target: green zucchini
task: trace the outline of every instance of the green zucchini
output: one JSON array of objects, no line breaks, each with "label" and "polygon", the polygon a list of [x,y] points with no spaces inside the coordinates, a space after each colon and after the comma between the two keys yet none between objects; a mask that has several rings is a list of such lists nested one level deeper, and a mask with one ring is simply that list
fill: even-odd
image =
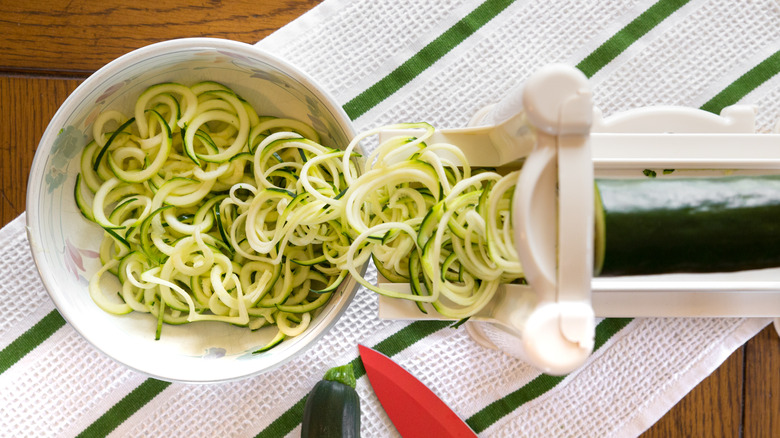
[{"label": "green zucchini", "polygon": [[682,178],[604,179],[597,180],[596,207],[596,274],[602,276],[684,273],[730,272],[780,266],[780,175],[768,176],[739,176],[704,178]]},{"label": "green zucchini", "polygon": [[316,384],[307,397],[304,408],[301,433],[301,438],[360,437],[360,399],[355,389],[355,378],[352,365],[347,365],[333,368],[327,371],[323,379]]}]

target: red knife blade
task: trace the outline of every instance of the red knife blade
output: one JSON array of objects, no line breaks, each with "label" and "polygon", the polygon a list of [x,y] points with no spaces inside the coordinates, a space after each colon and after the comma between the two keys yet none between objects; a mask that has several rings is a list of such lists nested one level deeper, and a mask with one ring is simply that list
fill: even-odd
[{"label": "red knife blade", "polygon": [[369,380],[381,404],[401,436],[405,438],[428,437],[473,437],[477,436],[465,422],[456,414],[432,391],[410,373],[383,354],[359,344],[359,352]]}]

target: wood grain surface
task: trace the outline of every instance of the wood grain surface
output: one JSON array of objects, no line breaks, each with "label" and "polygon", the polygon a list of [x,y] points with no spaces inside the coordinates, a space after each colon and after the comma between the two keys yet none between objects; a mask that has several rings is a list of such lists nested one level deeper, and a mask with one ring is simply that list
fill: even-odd
[{"label": "wood grain surface", "polygon": [[2,69],[23,73],[49,74],[53,73],[87,75],[111,60],[134,49],[159,41],[185,37],[214,37],[254,43],[296,18],[320,2],[312,0],[195,0],[191,1],[171,0],[111,0],[89,1],[55,0],[0,0],[0,48]]},{"label": "wood grain surface", "polygon": [[[3,226],[24,211],[27,177],[38,142],[57,108],[85,77],[117,56],[154,42],[182,37],[209,36],[254,43],[302,14],[320,2],[313,0],[237,1],[115,0],[91,1],[40,0],[22,1],[0,0],[0,152],[0,219]],[[731,355],[727,361],[686,396],[657,423],[646,432],[642,437],[780,437],[780,340],[772,327],[768,327]]]}]

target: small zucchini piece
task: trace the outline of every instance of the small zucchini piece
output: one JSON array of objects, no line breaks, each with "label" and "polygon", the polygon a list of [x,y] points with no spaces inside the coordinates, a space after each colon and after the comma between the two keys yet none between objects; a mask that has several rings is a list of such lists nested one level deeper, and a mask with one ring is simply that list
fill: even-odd
[{"label": "small zucchini piece", "polygon": [[360,399],[354,388],[356,382],[351,363],[343,366],[332,368],[328,370],[322,380],[317,383],[307,397],[304,409],[301,433],[301,438],[360,437]]},{"label": "small zucchini piece", "polygon": [[[430,284],[430,280],[425,276],[421,270],[422,269],[419,252],[415,249],[413,249],[410,254],[409,261],[409,273],[411,289],[413,294],[419,296],[428,295],[428,291],[432,290],[432,284]],[[416,305],[423,314],[427,314],[428,313],[424,305],[421,301],[415,301]],[[423,281],[422,285],[420,281],[421,277]]]},{"label": "small zucchini piece", "polygon": [[376,258],[376,257],[372,252],[371,257],[377,269],[382,276],[388,280],[395,283],[405,283],[409,281],[409,278],[397,273],[394,269],[390,269],[386,268],[382,262]]},{"label": "small zucchini piece", "polygon": [[262,347],[254,351],[253,354],[257,354],[265,352],[275,347],[281,343],[287,336],[279,330],[276,335],[269,343]]},{"label": "small zucchini piece", "polygon": [[121,125],[117,130],[113,132],[104,146],[100,150],[96,159],[93,165],[93,171],[97,172],[100,165],[101,160],[108,150],[116,137],[121,133],[128,127],[136,121],[134,117],[128,120]]},{"label": "small zucchini piece", "polygon": [[348,275],[348,271],[345,270],[340,272],[338,276],[325,287],[322,289],[310,289],[310,292],[318,294],[323,294],[330,293],[334,292],[346,277]]},{"label": "small zucchini piece", "polygon": [[76,180],[74,190],[74,197],[78,208],[82,215],[87,219],[93,222],[95,222],[94,216],[91,205],[91,202],[85,200],[82,190],[82,173],[77,173]]},{"label": "small zucchini piece", "polygon": [[276,305],[277,309],[283,312],[294,313],[303,313],[310,312],[326,304],[330,298],[332,292],[326,292],[328,293],[323,293],[316,299],[310,302],[304,304],[286,305]]}]

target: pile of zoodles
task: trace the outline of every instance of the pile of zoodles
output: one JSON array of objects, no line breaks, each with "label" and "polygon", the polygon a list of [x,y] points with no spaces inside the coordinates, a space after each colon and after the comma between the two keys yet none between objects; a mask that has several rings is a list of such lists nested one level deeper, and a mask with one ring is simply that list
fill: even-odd
[{"label": "pile of zoodles", "polygon": [[[422,312],[427,313],[422,303],[429,303],[442,315],[458,319],[467,318],[482,309],[493,297],[500,284],[522,281],[523,273],[513,241],[511,222],[511,202],[519,170],[502,175],[487,169],[477,169],[473,172],[462,152],[455,145],[429,142],[435,128],[425,123],[388,126],[361,134],[347,149],[346,155],[364,138],[382,131],[403,130],[422,131],[413,135],[394,136],[384,141],[367,157],[365,171],[359,178],[346,173],[350,188],[339,202],[343,212],[343,222],[352,235],[353,242],[346,254],[345,266],[360,284],[371,290],[390,297],[414,300]],[[362,278],[357,270],[369,252],[380,274],[391,282],[409,284],[412,295],[393,291],[373,284]]]},{"label": "pile of zoodles", "polygon": [[[521,280],[522,272],[512,240],[510,211],[517,171],[504,175],[483,169],[473,171],[455,145],[427,143],[434,129],[428,124],[403,124],[380,129],[414,129],[416,134],[396,136],[385,141],[365,160],[366,169],[361,174],[355,150],[362,140],[379,132],[375,129],[358,136],[343,150],[323,146],[315,129],[297,120],[262,116],[232,90],[213,81],[187,86],[170,82],[152,86],[140,95],[131,116],[110,109],[100,114],[93,125],[93,140],[84,149],[75,188],[76,201],[83,215],[106,230],[99,250],[102,267],[90,280],[89,293],[99,307],[113,314],[146,312],[157,318],[157,340],[164,325],[208,320],[221,321],[255,330],[273,324],[279,332],[261,352],[305,331],[312,319],[348,275],[377,293],[416,301],[424,312],[423,303],[431,303],[437,311],[452,318],[467,318],[489,303],[499,284]],[[369,283],[358,270],[371,258],[385,279],[409,284],[412,294],[397,293]],[[107,272],[118,277],[120,301],[104,293],[100,280]]]},{"label": "pile of zoodles", "polygon": [[[93,124],[93,140],[84,149],[75,189],[76,202],[86,218],[100,225],[106,232],[99,251],[103,267],[90,279],[90,295],[100,308],[111,313],[148,312],[157,318],[157,339],[164,325],[209,320],[245,326],[253,330],[273,323],[279,332],[262,351],[306,330],[315,312],[326,303],[348,272],[335,262],[346,253],[351,243],[338,222],[340,213],[320,198],[336,196],[347,188],[341,171],[344,152],[320,145],[317,131],[297,120],[261,116],[229,88],[214,82],[202,82],[189,87],[171,82],[152,86],[139,96],[132,117],[113,110],[102,112]],[[109,298],[101,288],[101,277],[109,271],[121,282],[120,300]],[[317,164],[306,166],[307,179],[300,178],[305,164],[316,156]],[[345,163],[351,173],[358,173],[354,163],[348,156]]]}]

